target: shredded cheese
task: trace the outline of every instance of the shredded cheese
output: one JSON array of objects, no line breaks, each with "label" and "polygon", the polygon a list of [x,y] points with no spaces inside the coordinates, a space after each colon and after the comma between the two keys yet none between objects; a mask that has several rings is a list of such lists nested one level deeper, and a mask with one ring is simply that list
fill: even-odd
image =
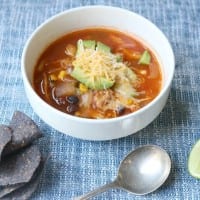
[{"label": "shredded cheese", "polygon": [[[92,82],[93,81],[99,77],[103,77],[109,80],[114,81],[116,80],[116,77],[126,78],[127,69],[128,67],[122,62],[117,62],[116,55],[115,55],[111,53],[100,51],[93,49],[85,49],[84,51],[80,51],[80,52],[76,57],[76,58],[73,62],[73,66],[78,66],[88,75]],[[120,77],[124,75],[126,75],[124,77]]]}]

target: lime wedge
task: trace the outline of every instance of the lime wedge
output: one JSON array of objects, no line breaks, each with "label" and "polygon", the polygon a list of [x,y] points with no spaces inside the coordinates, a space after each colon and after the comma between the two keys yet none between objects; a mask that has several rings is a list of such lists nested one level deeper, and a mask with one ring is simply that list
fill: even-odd
[{"label": "lime wedge", "polygon": [[192,149],[189,155],[188,164],[188,170],[191,175],[192,176],[196,178],[200,179],[200,140],[198,140],[194,145],[192,148]]}]

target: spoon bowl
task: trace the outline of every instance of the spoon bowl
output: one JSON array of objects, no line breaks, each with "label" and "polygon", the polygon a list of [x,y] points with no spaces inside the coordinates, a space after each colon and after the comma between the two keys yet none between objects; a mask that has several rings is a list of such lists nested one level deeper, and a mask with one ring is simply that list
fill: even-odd
[{"label": "spoon bowl", "polygon": [[154,191],[160,187],[165,181],[169,175],[171,168],[171,161],[169,156],[165,150],[157,146],[153,145],[145,145],[138,148],[129,153],[123,160],[120,165],[117,178],[112,182],[98,188],[86,194],[79,197],[75,198],[75,200],[83,200],[88,199],[95,196],[100,193],[112,188],[120,188],[137,195],[144,195]]},{"label": "spoon bowl", "polygon": [[165,181],[170,173],[171,165],[171,161],[169,156],[166,151],[157,146],[153,145],[147,145],[138,148],[128,154],[124,159],[120,165],[118,175],[116,179],[120,187],[133,193],[139,195],[143,195],[152,192],[162,185]]}]

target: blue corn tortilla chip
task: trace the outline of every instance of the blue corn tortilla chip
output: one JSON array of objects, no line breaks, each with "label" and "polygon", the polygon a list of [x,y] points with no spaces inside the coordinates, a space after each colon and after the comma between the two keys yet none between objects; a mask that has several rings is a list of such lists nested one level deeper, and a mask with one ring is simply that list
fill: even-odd
[{"label": "blue corn tortilla chip", "polygon": [[13,154],[3,159],[0,163],[0,186],[5,186],[12,185],[20,183],[26,183],[30,181],[34,173],[38,167],[40,163],[41,159],[41,154],[37,146],[36,145],[32,145],[22,150],[16,154]]},{"label": "blue corn tortilla chip", "polygon": [[13,115],[12,119],[9,126],[12,130],[12,137],[11,142],[8,143],[3,152],[3,155],[7,155],[30,144],[35,140],[41,137],[42,135],[38,127],[32,119],[25,114],[19,111],[15,111]]},{"label": "blue corn tortilla chip", "polygon": [[34,174],[30,182],[27,183],[21,187],[18,188],[12,192],[6,195],[1,198],[0,199],[3,200],[28,200],[36,190],[39,184],[40,178],[43,172],[45,165],[47,161],[47,159],[45,159],[41,161],[39,166],[35,173]]},{"label": "blue corn tortilla chip", "polygon": [[0,125],[0,162],[1,160],[1,155],[5,147],[8,143],[9,142],[11,141],[12,132],[10,128],[8,126],[4,125]]},{"label": "blue corn tortilla chip", "polygon": [[20,183],[18,184],[12,185],[1,187],[0,188],[0,199],[5,196],[18,189],[25,185],[25,183]]}]

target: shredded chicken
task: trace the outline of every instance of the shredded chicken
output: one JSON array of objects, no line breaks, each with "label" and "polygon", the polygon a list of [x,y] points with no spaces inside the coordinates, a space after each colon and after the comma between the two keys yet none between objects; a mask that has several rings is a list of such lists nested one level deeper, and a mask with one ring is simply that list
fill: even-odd
[{"label": "shredded chicken", "polygon": [[129,106],[127,100],[128,99],[124,99],[123,96],[118,93],[113,91],[111,89],[109,90],[94,91],[92,96],[92,100],[91,104],[93,109],[98,109],[104,111],[110,110],[114,110],[114,111],[118,112],[119,108],[123,108],[122,107],[130,109],[132,111],[136,110],[139,108],[139,104],[133,99],[132,98],[132,102]]}]

